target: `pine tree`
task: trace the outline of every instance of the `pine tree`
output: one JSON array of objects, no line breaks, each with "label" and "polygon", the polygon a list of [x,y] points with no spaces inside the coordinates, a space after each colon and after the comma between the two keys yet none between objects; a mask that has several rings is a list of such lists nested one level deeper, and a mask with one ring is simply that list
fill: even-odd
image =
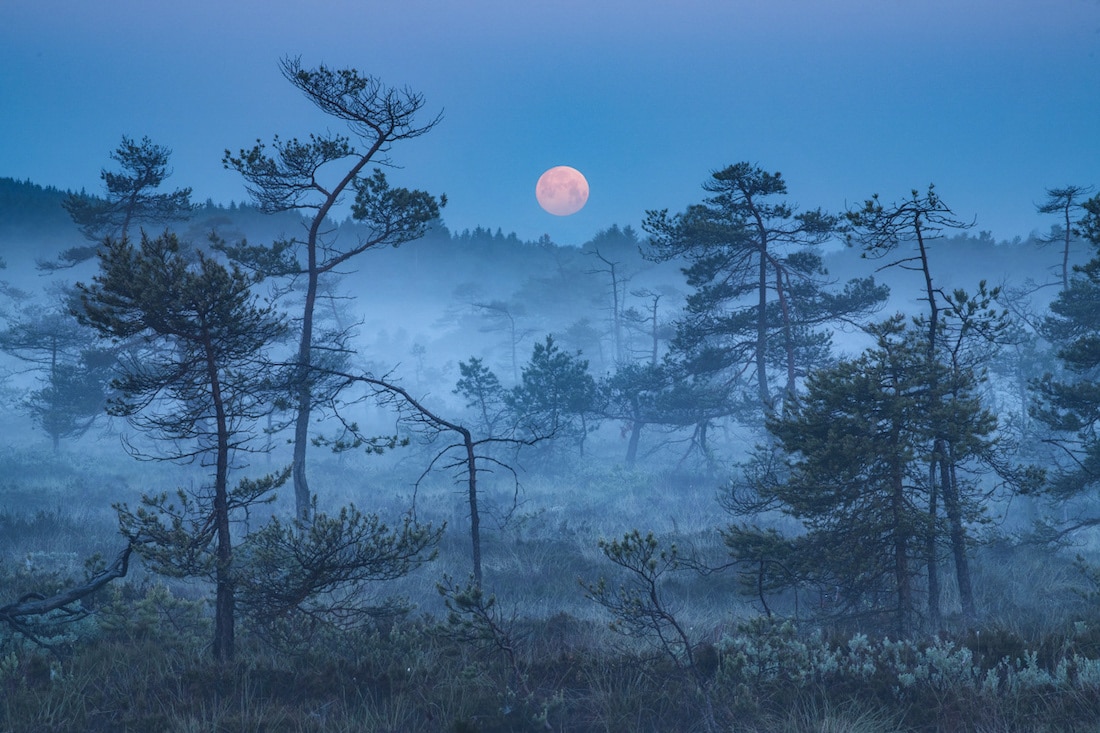
[{"label": "pine tree", "polygon": [[167,147],[155,144],[146,136],[139,143],[124,135],[121,144],[109,156],[121,166],[117,171],[101,170],[100,176],[104,183],[105,194],[102,198],[82,193],[68,195],[61,204],[84,235],[94,245],[73,247],[62,253],[56,261],[38,260],[38,268],[49,271],[71,267],[93,258],[100,242],[108,236],[116,239],[130,237],[132,226],[146,224],[165,224],[186,219],[193,209],[190,199],[191,189],[185,188],[167,192],[157,191],[171,174],[168,164],[171,152]]},{"label": "pine tree", "polygon": [[[897,267],[918,272],[922,277],[922,298],[929,308],[921,323],[926,332],[925,353],[932,379],[939,379],[940,370],[932,368],[944,356],[944,319],[951,306],[947,296],[934,280],[929,251],[930,243],[942,237],[944,230],[963,230],[973,225],[958,219],[951,208],[939,196],[931,184],[924,194],[913,188],[909,198],[885,206],[876,194],[859,208],[846,213],[850,225],[849,242],[858,242],[864,249],[863,256],[871,258],[893,258],[880,268]],[[928,521],[931,527],[938,526],[939,501],[953,508],[960,503],[957,484],[950,478],[958,472],[952,457],[958,452],[949,442],[949,425],[940,425],[934,432],[928,467],[929,483]],[[975,609],[969,574],[966,549],[961,542],[965,535],[961,512],[951,511],[949,519],[961,599],[965,615],[973,617]],[[939,575],[935,532],[930,532],[926,538],[929,545],[927,553],[930,614],[933,626],[939,624]],[[942,386],[934,383],[930,386],[938,392]]]},{"label": "pine tree", "polygon": [[505,403],[512,412],[521,431],[532,437],[550,436],[574,439],[583,456],[585,438],[598,411],[599,390],[595,381],[588,371],[588,362],[580,357],[580,353],[573,354],[560,350],[552,336],[548,335],[543,343],[535,343],[529,363],[522,370],[521,383],[504,396]]},{"label": "pine tree", "polygon": [[[311,212],[305,241],[279,241],[269,247],[239,246],[224,249],[233,258],[269,275],[305,276],[305,290],[294,387],[295,410],[293,479],[298,517],[307,521],[312,505],[306,470],[309,421],[316,405],[334,396],[323,392],[315,351],[314,319],[321,279],[368,249],[399,245],[422,237],[447,201],[421,191],[390,187],[380,167],[367,173],[368,163],[388,163],[386,156],[394,143],[424,135],[434,127],[439,117],[419,125],[415,119],[425,103],[421,94],[385,86],[377,77],[361,74],[356,69],[304,68],[298,58],[286,58],[281,61],[282,75],[321,111],[345,123],[353,136],[330,133],[310,135],[308,141],[274,139],[271,154],[262,142],[235,155],[226,149],[222,162],[226,168],[238,171],[247,181],[250,194],[265,213],[299,210]],[[365,226],[370,233],[355,243],[339,244],[328,237],[333,209],[347,193],[355,193],[351,217]],[[295,253],[299,245],[304,249],[304,262],[299,262]]]},{"label": "pine tree", "polygon": [[[1045,318],[1041,329],[1042,335],[1058,348],[1056,354],[1065,369],[1065,376],[1046,375],[1035,383],[1038,399],[1034,409],[1034,415],[1063,436],[1059,441],[1072,459],[1053,476],[1050,489],[1054,497],[1065,500],[1079,496],[1091,490],[1100,480],[1100,438],[1097,433],[1100,422],[1100,195],[1084,203],[1085,216],[1077,225],[1095,248],[1095,255],[1085,264],[1075,268],[1068,285],[1050,305],[1050,315]],[[1070,528],[1098,525],[1100,519],[1084,514]]]},{"label": "pine tree", "polygon": [[820,588],[836,587],[842,603],[852,611],[890,612],[894,631],[903,635],[913,630],[916,610],[914,580],[918,573],[913,563],[923,555],[924,503],[927,498],[926,476],[916,468],[930,437],[929,413],[934,398],[922,348],[905,329],[902,319],[897,317],[871,329],[877,345],[860,357],[811,374],[804,393],[780,416],[768,421],[768,428],[788,459],[789,479],[761,489],[762,494],[779,502],[782,511],[801,521],[808,533],[802,544],[815,548],[816,559],[802,571]]},{"label": "pine tree", "polygon": [[755,390],[757,404],[770,413],[795,393],[797,382],[811,366],[819,364],[830,343],[821,326],[841,318],[851,319],[876,310],[886,296],[885,288],[876,287],[871,279],[850,282],[844,296],[826,295],[826,273],[815,247],[839,233],[840,219],[819,209],[799,213],[780,198],[787,193],[787,185],[780,173],[770,173],[748,163],[739,163],[714,173],[702,187],[712,195],[671,218],[666,211],[649,211],[643,228],[651,235],[649,256],[656,260],[686,258],[685,276],[694,291],[688,298],[686,313],[679,323],[673,346],[687,373],[732,382],[732,374],[747,372],[752,379],[741,388]]},{"label": "pine tree", "polygon": [[232,459],[248,450],[254,424],[270,410],[271,386],[264,383],[266,348],[287,330],[271,308],[258,305],[250,290],[255,281],[237,268],[228,269],[201,253],[193,263],[184,258],[178,238],[168,233],[154,239],[143,234],[139,248],[124,239],[106,239],[99,252],[100,271],[89,285],[77,284],[81,297],[78,319],[113,340],[143,336],[147,348],[125,359],[115,386],[121,395],[108,408],[167,445],[166,460],[198,461],[213,468],[212,485],[192,496],[180,490],[177,504],[170,503],[166,494],[142,497],[142,507],[135,512],[123,505],[118,507],[122,532],[160,571],[183,576],[208,576],[214,581],[216,598],[213,652],[219,661],[231,658],[234,652],[235,590],[231,521],[233,513],[266,496],[286,475],[242,482],[232,491],[228,482]]},{"label": "pine tree", "polygon": [[40,387],[30,392],[23,406],[34,422],[50,437],[55,451],[60,450],[60,440],[83,435],[104,412],[111,374],[115,359],[115,349],[98,349],[94,332],[82,327],[65,309],[47,310],[35,304],[20,309],[0,334],[0,349],[34,366],[40,373]]},{"label": "pine tree", "polygon": [[1073,219],[1074,215],[1082,209],[1081,199],[1093,190],[1091,187],[1069,185],[1065,187],[1046,189],[1047,199],[1036,207],[1039,213],[1060,215],[1062,221],[1049,237],[1041,239],[1043,244],[1060,244],[1062,249],[1060,270],[1063,291],[1068,289],[1070,284],[1070,252],[1078,234]]}]

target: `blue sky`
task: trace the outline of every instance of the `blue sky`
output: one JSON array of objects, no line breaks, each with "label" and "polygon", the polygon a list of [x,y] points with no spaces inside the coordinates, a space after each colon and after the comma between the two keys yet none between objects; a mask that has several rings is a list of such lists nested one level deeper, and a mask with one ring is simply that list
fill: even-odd
[{"label": "blue sky", "polygon": [[[612,224],[639,226],[647,209],[680,210],[704,196],[700,185],[712,171],[744,159],[785,175],[794,204],[838,211],[876,192],[889,201],[932,182],[958,215],[1003,239],[1047,229],[1054,219],[1034,213],[1046,187],[1100,184],[1100,0],[561,0],[557,2],[402,0],[235,1],[166,3],[149,0],[3,0],[0,14],[0,175],[66,188],[99,191],[99,173],[123,135],[149,138],[174,150],[172,186],[192,186],[196,200],[246,200],[242,180],[221,167],[222,151],[249,146],[258,138],[302,136],[340,126],[315,110],[278,74],[278,58],[298,54],[306,66],[354,67],[426,95],[426,114],[444,113],[435,131],[394,148],[394,182],[448,195],[444,219],[451,230],[485,226],[576,245]],[[535,181],[546,168],[564,163],[585,172],[592,190],[585,210],[565,219],[542,212],[534,198]]]}]

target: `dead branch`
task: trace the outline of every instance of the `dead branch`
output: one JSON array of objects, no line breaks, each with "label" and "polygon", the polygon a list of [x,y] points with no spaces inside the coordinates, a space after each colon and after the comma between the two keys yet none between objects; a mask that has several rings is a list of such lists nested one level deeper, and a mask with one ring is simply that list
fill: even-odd
[{"label": "dead branch", "polygon": [[15,602],[0,607],[0,620],[16,627],[20,626],[19,618],[30,616],[43,615],[55,610],[62,609],[94,593],[113,580],[123,577],[127,574],[132,545],[127,545],[120,553],[111,565],[92,577],[83,584],[49,597],[43,597],[39,594],[27,594]]}]

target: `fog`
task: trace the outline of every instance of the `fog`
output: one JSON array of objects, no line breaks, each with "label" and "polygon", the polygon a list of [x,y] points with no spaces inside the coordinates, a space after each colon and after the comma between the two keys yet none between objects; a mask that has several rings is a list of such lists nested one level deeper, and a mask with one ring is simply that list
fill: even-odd
[{"label": "fog", "polygon": [[[0,731],[520,731],[1091,730],[1100,716],[1099,312],[1100,4],[1097,0],[833,0],[680,0],[425,3],[141,2],[6,0],[0,4],[0,567]],[[568,217],[543,211],[533,194],[541,173],[564,164],[587,177],[588,202]]]},{"label": "fog", "polygon": [[[851,281],[869,277],[890,289],[885,298],[856,315],[814,321],[814,361],[797,365],[795,394],[775,398],[786,406],[770,413],[758,402],[751,355],[714,371],[729,403],[718,410],[710,400],[669,407],[666,418],[624,414],[630,395],[604,391],[631,368],[686,363],[686,340],[698,322],[699,281],[691,281],[689,256],[660,257],[661,227],[608,224],[579,245],[525,240],[493,224],[452,232],[443,213],[420,236],[399,246],[372,248],[321,277],[314,342],[342,353],[339,372],[386,382],[387,390],[356,378],[316,405],[309,424],[308,477],[320,517],[353,505],[393,526],[409,520],[439,532],[421,566],[354,588],[350,604],[379,609],[400,598],[400,618],[444,618],[458,607],[462,578],[472,577],[501,604],[512,624],[497,643],[524,624],[575,623],[602,629],[616,604],[595,584],[602,577],[630,584],[629,562],[616,563],[608,543],[648,534],[687,563],[655,585],[692,641],[724,648],[737,625],[755,618],[787,617],[807,631],[897,633],[890,609],[811,573],[794,583],[766,573],[731,550],[735,526],[778,532],[795,542],[814,526],[776,503],[746,513],[737,509],[764,464],[753,463],[782,436],[764,423],[798,407],[813,375],[873,354],[877,342],[867,328],[898,314],[918,332],[928,311],[925,281],[906,237],[885,257],[868,257],[854,227],[837,229],[815,244],[778,244],[773,255],[795,263],[801,250],[821,253],[814,286],[836,295]],[[161,492],[203,496],[213,480],[211,449],[192,450],[186,439],[163,440],[101,406],[80,425],[57,438],[30,398],[96,339],[20,347],[17,330],[45,313],[69,320],[74,283],[90,287],[106,266],[101,254],[69,267],[49,268],[83,240],[61,203],[69,193],[34,182],[0,178],[0,245],[4,251],[3,460],[0,507],[4,600],[39,583],[75,583],[85,557],[119,552],[119,515]],[[1095,613],[1079,601],[1089,582],[1072,569],[1075,555],[1096,552],[1092,490],[1070,493],[1012,484],[1020,476],[959,461],[973,501],[964,520],[976,608],[968,611],[953,576],[946,533],[938,542],[943,588],[940,621],[917,611],[906,634],[1009,628],[1028,643]],[[1061,291],[1064,232],[1052,216],[1049,232],[1002,240],[968,226],[926,232],[927,257],[940,307],[982,287],[999,288],[988,307],[1005,314],[1007,328],[966,370],[978,378],[973,393],[990,415],[1000,463],[1044,469],[1053,481],[1071,469],[1056,433],[1035,420],[1036,380],[1057,369],[1053,346],[1036,331]],[[266,216],[253,205],[205,202],[180,221],[141,230],[151,239],[173,230],[192,268],[201,256],[230,264],[212,242],[266,244],[304,237],[310,220],[294,212]],[[553,345],[601,394],[584,407],[562,407],[551,429],[524,424],[521,395],[532,387],[538,350]],[[293,461],[290,402],[269,397],[241,449],[230,452],[232,482],[277,472]],[[271,276],[250,286],[256,303],[269,304],[289,325],[265,370],[293,362],[303,291],[302,279]],[[232,514],[233,534],[243,544],[273,520],[291,523],[297,509],[290,481],[272,492],[273,503],[244,504]],[[126,588],[164,584],[176,598],[199,602],[210,596],[209,580],[174,578],[134,555]],[[491,421],[460,384],[475,359],[499,381],[501,398]],[[325,223],[324,246],[338,249],[372,236],[370,230],[350,218]],[[458,425],[490,443],[480,444],[476,516]],[[1083,265],[1093,253],[1080,237],[1070,237],[1068,266]],[[1020,585],[1019,569],[1045,576],[1041,598]],[[751,306],[758,293],[748,290],[722,305],[728,315]],[[778,347],[769,357],[768,379],[782,384],[785,363]],[[663,390],[703,382],[702,372],[681,372]],[[806,212],[817,206],[792,192],[778,197]],[[631,635],[641,647],[662,621]],[[242,638],[266,639],[260,626],[245,625]],[[914,568],[913,587],[923,595],[928,577]],[[481,522],[474,557],[470,546],[473,520]],[[751,354],[743,346],[727,345],[725,353]],[[656,647],[679,661],[677,646]]]}]

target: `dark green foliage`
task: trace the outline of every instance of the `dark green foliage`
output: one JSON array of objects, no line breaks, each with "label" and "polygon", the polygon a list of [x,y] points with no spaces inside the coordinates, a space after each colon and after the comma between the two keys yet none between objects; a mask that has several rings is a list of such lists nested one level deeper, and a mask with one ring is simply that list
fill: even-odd
[{"label": "dark green foliage", "polygon": [[[1066,499],[1078,496],[1094,486],[1100,473],[1100,442],[1097,437],[1097,426],[1100,419],[1100,254],[1096,254],[1088,263],[1074,268],[1075,273],[1068,285],[1050,305],[1051,314],[1043,321],[1042,333],[1057,349],[1056,353],[1066,372],[1064,376],[1046,375],[1033,384],[1039,398],[1032,414],[1063,436],[1060,441],[1072,458],[1052,480],[1051,489],[1057,498]],[[1080,223],[1080,231],[1087,236],[1100,253],[1100,196],[1084,203],[1086,214]],[[1080,520],[1081,526],[1090,526],[1097,521],[1088,516]]]},{"label": "dark green foliage", "polygon": [[1082,207],[1084,214],[1077,224],[1079,234],[1087,239],[1095,245],[1100,241],[1100,196],[1095,196],[1082,203]]},{"label": "dark green foliage", "polygon": [[[602,381],[600,387],[604,397],[603,416],[624,422],[623,433],[630,432],[624,463],[629,468],[633,467],[637,458],[641,431],[644,426],[652,424],[666,425],[675,424],[678,418],[672,413],[674,384],[667,364],[631,362],[619,365],[614,373]],[[691,425],[696,422],[693,416],[683,424]]]},{"label": "dark green foliage", "polygon": [[[184,578],[204,578],[215,583],[220,573],[226,571],[218,555],[219,532],[213,505],[217,497],[211,497],[209,491],[189,492],[179,489],[173,497],[166,493],[154,495],[143,494],[138,509],[132,510],[125,504],[117,505],[120,529],[123,535],[138,547],[140,553],[154,572],[171,577]],[[258,504],[271,502],[273,491],[286,482],[289,473],[285,471],[256,479],[241,479],[225,496],[227,511],[234,517]]]},{"label": "dark green foliage", "polygon": [[805,396],[767,426],[790,460],[790,479],[762,490],[774,492],[784,511],[803,522],[816,560],[808,575],[820,589],[835,585],[845,607],[892,613],[896,632],[907,633],[913,624],[915,608],[913,585],[916,569],[911,562],[920,555],[919,542],[925,529],[922,506],[927,488],[919,463],[931,434],[929,415],[935,399],[922,347],[906,334],[899,317],[875,328],[876,347],[856,360],[841,360],[835,367],[813,373],[807,381]]},{"label": "dark green foliage", "polygon": [[678,664],[690,664],[691,641],[667,606],[661,588],[665,575],[685,568],[675,544],[664,550],[652,532],[643,537],[638,530],[633,530],[619,539],[600,541],[599,548],[612,563],[625,571],[621,584],[609,583],[605,578],[584,585],[587,596],[609,611],[614,616],[610,625],[613,630],[628,636],[651,639]]},{"label": "dark green foliage", "polygon": [[643,639],[654,646],[693,682],[702,700],[702,718],[706,731],[718,730],[709,684],[717,666],[713,648],[706,644],[699,645],[689,636],[688,629],[677,617],[663,587],[669,573],[692,569],[691,564],[681,558],[675,543],[663,550],[653,534],[649,533],[643,538],[637,529],[619,539],[599,541],[599,547],[607,559],[624,572],[621,584],[611,586],[602,576],[596,583],[583,583],[586,595],[612,614],[611,629],[626,636]]},{"label": "dark green foliage", "polygon": [[970,619],[977,614],[969,571],[967,522],[974,520],[974,483],[967,485],[960,477],[968,461],[978,460],[1013,483],[1033,483],[1029,470],[1012,467],[997,452],[996,419],[985,411],[975,394],[978,386],[986,380],[984,365],[995,354],[1008,328],[1007,312],[999,312],[991,305],[999,294],[998,289],[988,290],[983,279],[974,298],[959,288],[950,296],[934,281],[929,244],[943,236],[944,230],[965,230],[973,225],[959,220],[930,184],[924,195],[914,188],[907,199],[886,206],[876,195],[845,215],[850,223],[849,243],[860,243],[864,257],[894,258],[881,268],[896,267],[917,272],[922,276],[920,291],[928,312],[914,321],[925,333],[925,357],[929,365],[928,386],[934,394],[930,427],[931,449],[927,454],[928,486],[928,527],[925,554],[929,606],[928,615],[932,628],[941,622],[938,556],[939,514],[942,500],[963,614]]},{"label": "dark green foliage", "polygon": [[[220,372],[229,380],[215,380],[225,391],[219,398],[235,407],[227,419],[235,425],[264,415],[266,395],[256,390],[258,375],[264,371],[263,349],[286,332],[271,308],[258,306],[250,290],[255,280],[234,267],[231,271],[201,253],[193,263],[184,256],[176,236],[168,233],[154,239],[144,234],[138,249],[127,240],[106,240],[100,254],[101,272],[90,285],[77,284],[82,300],[77,319],[117,341],[148,333],[147,348],[124,357],[124,373],[115,384],[121,395],[110,406],[111,413],[131,417],[142,427],[162,431],[169,440],[215,435],[201,431],[199,423],[214,418],[214,379]],[[147,415],[138,415],[146,406],[155,408]],[[232,447],[243,443],[239,436]]]},{"label": "dark green foliage", "polygon": [[580,357],[579,353],[571,354],[560,349],[549,334],[543,343],[535,343],[529,363],[522,369],[522,382],[504,395],[504,402],[512,412],[519,428],[531,437],[551,436],[575,441],[583,455],[584,439],[594,425],[599,406],[599,392],[595,379],[588,373],[588,362]]},{"label": "dark green foliage", "polygon": [[43,243],[47,241],[52,244],[67,240],[71,242],[75,233],[72,221],[63,208],[62,204],[68,194],[52,186],[41,186],[29,180],[21,181],[6,177],[0,177],[0,210],[6,213],[0,223],[0,243],[38,242]]},{"label": "dark green foliage", "polygon": [[809,542],[802,538],[788,538],[773,528],[762,528],[743,522],[728,527],[721,531],[723,539],[739,569],[739,573],[743,594],[755,598],[766,615],[771,618],[773,612],[767,598],[772,594],[810,580],[813,576],[813,564],[808,552]]},{"label": "dark green foliage", "polygon": [[432,222],[437,221],[446,202],[446,196],[436,197],[423,191],[391,187],[381,169],[375,169],[371,175],[357,178],[354,183],[356,194],[352,207],[352,218],[368,227],[375,234],[371,239],[385,238],[378,244],[388,244],[393,246],[418,239],[424,236]]},{"label": "dark green foliage", "polygon": [[472,356],[468,361],[459,362],[460,377],[455,386],[453,393],[462,397],[466,402],[466,406],[475,416],[477,430],[484,435],[499,435],[507,419],[507,406],[505,400],[505,392],[496,375],[484,365],[481,359]]},{"label": "dark green foliage", "polygon": [[370,605],[369,585],[401,577],[436,557],[435,546],[444,530],[406,516],[398,527],[391,529],[375,514],[366,515],[349,505],[333,516],[316,512],[311,523],[305,526],[299,521],[285,523],[275,518],[248,538],[240,552],[239,567],[236,578],[241,602],[250,616],[262,625],[290,623],[304,636],[309,626],[319,624],[356,625],[373,616],[392,614],[402,609],[400,603],[388,599],[381,605]]},{"label": "dark green foliage", "polygon": [[532,695],[524,674],[520,669],[519,642],[515,635],[516,618],[515,613],[510,617],[506,616],[495,596],[485,594],[480,579],[472,576],[462,587],[445,575],[436,588],[444,600],[447,611],[447,635],[451,638],[472,646],[480,650],[498,653],[504,658],[511,670],[511,674],[506,682],[512,694],[523,694],[529,703]]},{"label": "dark green foliage", "polygon": [[[996,331],[996,319],[988,314],[989,295],[982,288],[974,299],[960,291],[947,298],[941,325],[940,359],[930,359],[922,320],[907,328],[901,315],[869,329],[877,344],[856,359],[843,359],[834,366],[810,374],[804,395],[766,425],[776,442],[772,450],[759,449],[726,503],[736,516],[751,516],[775,508],[798,520],[805,532],[783,536],[738,523],[724,534],[746,585],[755,582],[755,594],[767,611],[769,591],[809,585],[822,600],[827,616],[876,617],[902,635],[912,632],[918,616],[917,590],[928,587],[931,627],[938,627],[938,591],[933,573],[946,534],[954,553],[961,587],[969,581],[969,564],[959,562],[969,556],[972,528],[984,521],[984,499],[989,495],[981,480],[990,471],[1017,490],[1031,490],[1041,479],[1041,472],[1013,464],[997,432],[997,421],[980,400],[982,350],[973,334]],[[943,500],[948,522],[942,523],[935,510],[938,498]],[[964,615],[973,618],[973,604],[962,591]]]},{"label": "dark green foliage", "polygon": [[[430,132],[439,118],[418,126],[415,120],[424,103],[423,97],[406,89],[387,88],[377,77],[360,74],[356,69],[304,68],[299,59],[287,57],[279,63],[284,77],[321,111],[346,123],[355,139],[334,133],[310,134],[308,141],[273,139],[274,154],[269,154],[261,141],[235,156],[226,149],[222,165],[240,173],[247,182],[249,193],[263,211],[270,213],[294,210],[311,211],[306,239],[293,242],[280,241],[269,248],[240,246],[225,250],[234,258],[260,273],[305,275],[305,290],[298,350],[292,384],[296,412],[292,473],[298,517],[307,521],[312,504],[306,472],[306,449],[310,441],[309,420],[317,404],[334,399],[339,388],[323,382],[323,371],[343,367],[346,351],[347,332],[328,334],[314,333],[314,321],[321,278],[369,249],[402,244],[422,237],[447,201],[421,191],[390,187],[380,169],[367,176],[364,171],[370,161],[384,162],[392,144]],[[356,192],[351,216],[368,230],[352,244],[336,245],[328,228],[332,209],[350,189]],[[304,247],[304,262],[298,263],[295,251],[297,244]],[[315,353],[315,347],[330,356],[328,361]],[[325,181],[334,170],[332,182]]]},{"label": "dark green foliage", "polygon": [[178,238],[168,233],[153,240],[143,233],[140,249],[125,240],[106,240],[99,251],[100,271],[91,285],[77,284],[82,299],[77,319],[116,341],[142,335],[145,348],[124,358],[121,375],[113,384],[120,394],[108,408],[169,446],[168,460],[198,460],[213,468],[212,483],[191,495],[179,491],[179,506],[169,503],[165,495],[144,496],[140,508],[132,513],[124,503],[118,507],[122,531],[139,552],[147,553],[160,569],[184,575],[214,576],[216,592],[214,655],[220,659],[232,658],[234,650],[234,589],[231,520],[236,512],[263,499],[287,476],[240,482],[231,493],[228,478],[232,454],[247,451],[256,421],[269,412],[273,392],[279,391],[262,377],[270,367],[265,350],[285,333],[285,326],[269,307],[260,307],[250,289],[256,280],[200,254],[193,263],[183,256]]},{"label": "dark green foliage", "polygon": [[122,169],[114,172],[103,169],[100,175],[104,183],[105,197],[99,198],[82,193],[67,195],[62,205],[87,239],[96,245],[74,247],[63,252],[56,262],[39,260],[39,268],[46,270],[54,270],[75,265],[94,257],[100,241],[108,237],[117,239],[130,236],[132,225],[161,224],[186,219],[192,210],[190,187],[167,193],[156,192],[170,174],[168,163],[171,152],[167,147],[154,144],[147,136],[139,142],[123,135],[121,145],[109,155]]},{"label": "dark green foliage", "polygon": [[703,187],[713,195],[671,218],[666,211],[649,211],[644,229],[651,234],[651,256],[656,259],[686,258],[685,276],[694,291],[688,298],[685,316],[679,322],[673,347],[687,374],[728,382],[745,372],[752,377],[737,389],[753,391],[766,412],[776,409],[780,396],[793,397],[798,381],[829,352],[829,338],[820,327],[840,319],[851,320],[876,310],[886,296],[885,288],[876,287],[871,279],[850,282],[842,295],[828,295],[821,257],[812,248],[838,233],[840,220],[818,209],[799,213],[777,197],[787,194],[787,186],[780,173],[768,173],[746,162],[715,172]]}]

